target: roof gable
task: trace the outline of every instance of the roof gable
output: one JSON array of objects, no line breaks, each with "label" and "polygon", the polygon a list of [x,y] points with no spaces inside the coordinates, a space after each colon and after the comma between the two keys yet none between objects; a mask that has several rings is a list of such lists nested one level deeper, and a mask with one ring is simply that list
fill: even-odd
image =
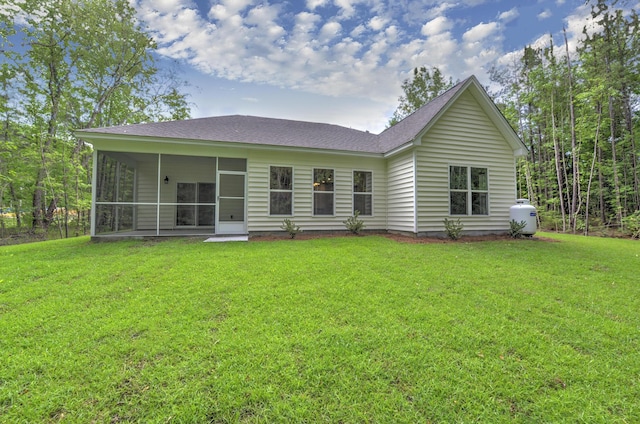
[{"label": "roof gable", "polygon": [[517,157],[526,154],[526,146],[525,146],[481,85],[475,76],[471,76],[423,106],[393,126],[387,129],[380,134],[381,147],[385,153],[390,153],[397,149],[408,145],[419,144],[421,139],[438,120],[455,102],[464,92],[469,91],[478,102],[480,106],[508,143]]},{"label": "roof gable", "polygon": [[424,105],[394,125],[383,131],[380,135],[380,142],[383,150],[387,153],[399,147],[418,139],[418,135],[422,133],[426,127],[431,126],[452,101],[464,88],[464,82],[456,85],[439,96]]}]

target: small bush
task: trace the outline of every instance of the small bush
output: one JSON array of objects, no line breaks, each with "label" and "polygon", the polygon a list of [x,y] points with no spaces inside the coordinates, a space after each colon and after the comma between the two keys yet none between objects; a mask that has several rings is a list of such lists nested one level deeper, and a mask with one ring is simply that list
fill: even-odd
[{"label": "small bush", "polygon": [[445,232],[448,238],[452,240],[458,240],[461,236],[464,225],[459,218],[455,221],[445,218],[444,220]]},{"label": "small bush", "polygon": [[623,219],[624,227],[627,233],[634,239],[640,239],[640,211],[637,211],[633,214],[628,216]]},{"label": "small bush", "polygon": [[515,220],[511,220],[510,223],[509,236],[515,239],[520,238],[523,236],[523,229],[527,226],[527,222],[523,220],[524,221],[516,222]]},{"label": "small bush", "polygon": [[350,217],[345,221],[343,221],[347,230],[353,234],[358,234],[365,226],[364,221],[359,219],[360,212],[356,211],[354,215]]},{"label": "small bush", "polygon": [[298,233],[302,232],[302,231],[299,226],[295,225],[295,223],[289,219],[288,218],[283,220],[283,224],[279,227],[286,231],[289,235],[291,239],[294,239]]}]

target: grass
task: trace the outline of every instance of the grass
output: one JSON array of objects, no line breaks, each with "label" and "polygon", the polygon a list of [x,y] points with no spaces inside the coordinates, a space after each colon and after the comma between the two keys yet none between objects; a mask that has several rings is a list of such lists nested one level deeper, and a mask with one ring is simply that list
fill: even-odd
[{"label": "grass", "polygon": [[0,422],[337,422],[530,423],[555,422],[621,423],[640,422],[640,244],[634,241],[545,234],[559,242],[525,240],[438,244],[402,244],[377,236],[248,243],[202,243],[191,240],[133,241],[95,244],[84,238],[0,247]]}]

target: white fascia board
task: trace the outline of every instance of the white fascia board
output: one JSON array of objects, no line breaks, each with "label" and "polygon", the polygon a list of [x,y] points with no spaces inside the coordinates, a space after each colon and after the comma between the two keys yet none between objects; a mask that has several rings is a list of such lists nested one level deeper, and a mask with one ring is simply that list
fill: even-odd
[{"label": "white fascia board", "polygon": [[383,154],[383,158],[388,158],[393,156],[413,147],[415,146],[414,140],[412,140],[390,151]]}]

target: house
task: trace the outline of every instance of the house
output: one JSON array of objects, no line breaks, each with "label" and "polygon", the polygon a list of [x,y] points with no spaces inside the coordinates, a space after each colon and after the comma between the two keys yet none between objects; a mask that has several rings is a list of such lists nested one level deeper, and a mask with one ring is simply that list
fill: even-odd
[{"label": "house", "polygon": [[75,134],[94,145],[91,236],[132,236],[255,234],[279,231],[284,219],[289,218],[306,231],[345,230],[343,222],[357,210],[369,230],[382,230],[418,235],[439,235],[444,233],[443,218],[461,218],[466,234],[504,233],[509,230],[509,208],[516,200],[516,157],[525,155],[527,149],[473,75],[452,88],[397,124],[378,135],[334,125],[239,115],[80,130]]}]

